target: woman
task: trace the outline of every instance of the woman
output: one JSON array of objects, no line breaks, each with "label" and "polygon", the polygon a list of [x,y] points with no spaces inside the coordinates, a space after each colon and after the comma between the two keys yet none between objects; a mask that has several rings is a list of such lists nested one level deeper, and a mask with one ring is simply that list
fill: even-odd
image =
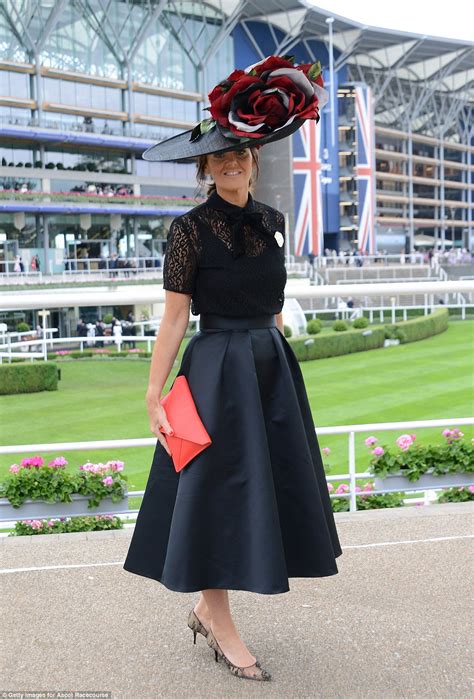
[{"label": "woman", "polygon": [[[146,159],[167,160],[197,159],[198,180],[213,179],[207,200],[173,220],[168,236],[163,271],[165,310],[153,352],[146,398],[151,430],[158,438],[150,474],[123,569],[160,581],[171,590],[184,592],[201,591],[201,597],[189,614],[188,623],[194,635],[203,634],[217,659],[221,657],[236,677],[268,681],[271,677],[247,647],[236,628],[229,606],[229,588],[273,595],[289,591],[289,577],[319,577],[337,574],[336,558],[341,552],[317,439],[301,370],[293,350],[284,337],[282,312],[286,274],[284,254],[284,215],[253,197],[250,189],[258,170],[258,146],[289,135],[308,118],[319,118],[317,102],[323,95],[306,73],[300,74],[287,58],[272,57],[246,71],[235,71],[226,82],[225,94],[231,93],[227,106],[218,100],[224,93],[216,89],[209,94],[216,118],[214,126],[204,124],[155,146],[145,154]],[[192,336],[184,352],[178,374],[186,376],[196,407],[213,442],[176,474],[162,426],[169,435],[173,431],[159,399],[188,325],[189,310],[200,317],[200,330]],[[283,115],[276,127],[265,122],[261,137],[241,137],[244,116],[264,102],[265,113],[276,114],[276,106],[265,103],[265,96],[276,94],[284,106],[299,104],[296,114]],[[296,94],[286,94],[289,75]]]}]

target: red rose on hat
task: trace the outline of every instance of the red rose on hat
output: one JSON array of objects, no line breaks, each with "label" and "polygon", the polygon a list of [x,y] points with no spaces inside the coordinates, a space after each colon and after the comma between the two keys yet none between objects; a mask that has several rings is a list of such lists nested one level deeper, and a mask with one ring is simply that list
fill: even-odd
[{"label": "red rose on hat", "polygon": [[213,118],[220,126],[225,135],[256,139],[290,124],[295,119],[315,119],[319,122],[319,106],[327,101],[327,93],[324,89],[319,64],[305,64],[297,67],[293,65],[292,58],[270,56],[261,62],[249,67],[244,71],[235,70],[228,78],[217,85],[209,94],[210,105],[209,110]]}]

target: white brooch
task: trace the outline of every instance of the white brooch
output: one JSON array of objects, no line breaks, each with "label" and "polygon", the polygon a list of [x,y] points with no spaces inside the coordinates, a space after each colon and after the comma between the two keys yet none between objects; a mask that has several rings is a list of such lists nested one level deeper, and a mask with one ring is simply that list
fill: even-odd
[{"label": "white brooch", "polygon": [[283,235],[280,231],[276,231],[274,235],[276,241],[280,248],[281,247],[284,245],[284,239]]}]

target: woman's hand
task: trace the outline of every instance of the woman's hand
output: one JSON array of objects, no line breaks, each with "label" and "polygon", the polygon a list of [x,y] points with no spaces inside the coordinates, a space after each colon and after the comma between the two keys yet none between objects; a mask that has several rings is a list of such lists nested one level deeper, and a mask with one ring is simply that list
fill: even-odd
[{"label": "woman's hand", "polygon": [[167,434],[173,434],[172,428],[169,422],[164,408],[159,401],[159,398],[154,394],[147,394],[146,397],[147,408],[149,416],[150,426],[151,432],[155,434],[158,439],[169,455],[171,456],[171,453],[167,443],[165,435],[161,432],[159,428],[162,427],[166,430]]}]

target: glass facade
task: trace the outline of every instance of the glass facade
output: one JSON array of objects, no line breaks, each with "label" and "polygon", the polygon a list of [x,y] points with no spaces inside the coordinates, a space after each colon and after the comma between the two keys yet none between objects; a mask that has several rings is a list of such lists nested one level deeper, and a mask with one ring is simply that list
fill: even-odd
[{"label": "glass facade", "polygon": [[[91,255],[117,253],[136,256],[161,255],[170,218],[199,196],[194,165],[142,161],[141,153],[154,142],[169,138],[208,115],[202,96],[234,68],[234,38],[226,34],[213,49],[226,17],[207,3],[179,0],[165,4],[151,0],[67,0],[59,4],[50,0],[3,0],[0,15],[0,261],[12,263],[17,254],[28,260],[37,249],[44,258],[43,271],[63,271],[65,255],[87,245]],[[413,136],[410,156],[407,133],[376,127],[376,205],[380,233],[395,225],[406,232],[410,224],[438,236],[442,227],[457,243],[468,240],[463,229],[468,223],[471,154],[464,150],[434,141]],[[355,164],[354,100],[347,90],[339,95],[340,240],[357,227]]]},{"label": "glass facade", "polygon": [[[185,206],[187,197],[196,197],[195,166],[170,163],[149,163],[139,156],[150,143],[170,137],[202,119],[202,92],[233,69],[233,39],[226,37],[203,72],[204,55],[222,27],[223,17],[219,11],[200,2],[179,2],[163,10],[161,3],[114,0],[106,4],[93,0],[78,3],[70,1],[59,5],[48,0],[4,0],[0,20],[0,125],[6,129],[0,136],[0,272],[12,271],[15,257],[21,255],[28,269],[29,259],[38,251],[43,259],[42,272],[62,272],[68,256],[76,257],[86,247],[94,268],[101,256],[161,257],[169,223],[168,206]],[[35,211],[17,212],[22,201]],[[117,137],[111,148],[105,139]],[[115,214],[111,202],[118,205],[119,214]],[[146,209],[146,213],[129,213],[134,210]],[[85,214],[75,212],[78,205]]]}]

